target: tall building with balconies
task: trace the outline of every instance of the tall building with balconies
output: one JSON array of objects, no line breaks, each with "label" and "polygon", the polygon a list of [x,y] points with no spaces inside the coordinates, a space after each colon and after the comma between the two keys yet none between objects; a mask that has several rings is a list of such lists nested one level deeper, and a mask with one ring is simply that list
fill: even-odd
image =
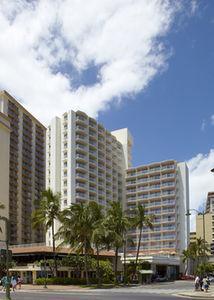
[{"label": "tall building with balconies", "polygon": [[10,124],[10,135],[9,158],[9,201],[8,205],[9,213],[9,217],[11,225],[10,232],[10,244],[18,244],[38,242],[44,242],[44,231],[41,229],[33,229],[31,217],[32,212],[36,207],[36,201],[40,199],[41,192],[45,187],[45,136],[46,128],[34,117],[17,101],[10,94],[5,91],[1,91],[0,94],[1,113],[5,115],[8,119]]},{"label": "tall building with balconies", "polygon": [[214,192],[209,192],[207,196],[206,207],[206,212],[209,213],[213,213],[214,215]]},{"label": "tall building with balconies", "polygon": [[[155,257],[159,256],[168,255],[174,258],[177,254],[178,258],[187,245],[189,236],[189,225],[188,220],[185,214],[189,206],[189,194],[188,171],[187,167],[185,163],[178,163],[173,160],[166,160],[168,161],[159,162],[128,169],[126,175],[126,193],[127,209],[130,210],[135,209],[138,203],[144,206],[146,214],[155,216],[153,230],[148,228],[143,228],[142,238],[140,246],[140,257],[151,256]],[[137,248],[139,231],[137,230],[131,230],[129,233],[134,242],[134,246],[129,247],[129,254],[135,256]],[[178,260],[178,265],[181,263]]]},{"label": "tall building with balconies", "polygon": [[[67,111],[61,118],[55,117],[48,127],[47,131],[46,156],[46,187],[61,193],[61,208],[63,209],[69,206],[73,203],[78,203],[88,201],[95,201],[105,207],[109,201],[118,201],[125,202],[125,176],[126,162],[130,165],[130,153],[124,151],[125,141],[123,145],[117,138],[94,119],[79,111]],[[51,245],[52,241],[51,232],[48,232],[46,238],[47,244]],[[56,232],[59,225],[56,221],[55,228]],[[121,131],[127,132],[127,129],[122,129]]]}]

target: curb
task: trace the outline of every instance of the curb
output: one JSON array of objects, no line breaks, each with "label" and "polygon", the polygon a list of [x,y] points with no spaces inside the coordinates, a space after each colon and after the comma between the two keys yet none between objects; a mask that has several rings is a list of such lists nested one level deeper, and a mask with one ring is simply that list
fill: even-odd
[{"label": "curb", "polygon": [[206,299],[214,299],[214,296],[213,295],[207,296],[196,295],[182,294],[175,294],[178,296],[191,298],[203,300]]}]

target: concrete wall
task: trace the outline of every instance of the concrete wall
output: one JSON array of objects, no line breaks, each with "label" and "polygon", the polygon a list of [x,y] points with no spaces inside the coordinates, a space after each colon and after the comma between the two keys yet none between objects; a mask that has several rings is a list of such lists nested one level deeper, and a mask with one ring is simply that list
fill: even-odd
[{"label": "concrete wall", "polygon": [[179,213],[178,211],[179,221],[179,231],[178,236],[179,234],[180,248],[179,246],[180,254],[186,248],[189,243],[190,226],[189,217],[190,216],[186,216],[186,214],[189,208],[189,172],[186,163],[182,162],[183,163],[178,163],[178,181],[179,179],[178,195],[179,199],[178,203],[178,207]]}]

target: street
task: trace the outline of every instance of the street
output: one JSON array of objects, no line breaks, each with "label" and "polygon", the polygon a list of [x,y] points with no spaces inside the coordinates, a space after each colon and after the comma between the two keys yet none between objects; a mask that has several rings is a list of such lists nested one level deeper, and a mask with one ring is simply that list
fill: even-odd
[{"label": "street", "polygon": [[[108,294],[96,293],[89,294],[85,293],[58,293],[34,292],[33,293],[27,292],[18,292],[14,294],[12,294],[12,300],[39,300],[37,299],[44,300],[69,300],[67,299],[74,300],[128,300],[136,300],[140,299],[147,300],[174,300],[179,298],[173,296],[167,295],[158,295],[139,293],[112,293]],[[186,298],[182,298],[182,299],[186,300],[188,299]]]},{"label": "street", "polygon": [[[193,291],[193,282],[183,281],[175,281],[177,282],[164,283],[148,285],[144,286],[126,287],[122,287],[111,289],[98,289],[73,291],[59,290],[60,291],[52,290],[50,286],[47,290],[43,290],[42,287],[37,287],[33,287],[33,290],[27,289],[27,286],[23,287],[22,291],[11,292],[11,296],[12,300],[37,300],[35,299],[44,300],[64,300],[68,299],[73,300],[117,300],[115,299],[122,300],[136,300],[141,299],[145,300],[149,299],[154,300],[178,299],[175,295],[182,292]],[[0,292],[0,299],[2,299],[3,292]],[[183,299],[188,299],[184,297]],[[39,290],[35,289],[39,288]]]}]

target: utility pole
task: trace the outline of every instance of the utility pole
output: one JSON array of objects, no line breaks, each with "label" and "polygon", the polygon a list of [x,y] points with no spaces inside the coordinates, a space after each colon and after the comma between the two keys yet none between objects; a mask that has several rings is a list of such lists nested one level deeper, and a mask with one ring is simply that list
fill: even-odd
[{"label": "utility pole", "polygon": [[204,260],[204,264],[206,261],[206,249],[205,251],[206,247],[205,234],[205,212],[202,213],[203,219],[203,241],[204,245],[203,250],[204,250],[203,252]]},{"label": "utility pole", "polygon": [[7,276],[6,285],[6,300],[11,300],[10,293],[10,288],[9,271],[9,237],[10,227],[10,223],[9,219],[3,216],[0,216],[0,220],[3,220],[5,223],[5,229],[6,241],[5,239],[6,247],[6,278]]}]

